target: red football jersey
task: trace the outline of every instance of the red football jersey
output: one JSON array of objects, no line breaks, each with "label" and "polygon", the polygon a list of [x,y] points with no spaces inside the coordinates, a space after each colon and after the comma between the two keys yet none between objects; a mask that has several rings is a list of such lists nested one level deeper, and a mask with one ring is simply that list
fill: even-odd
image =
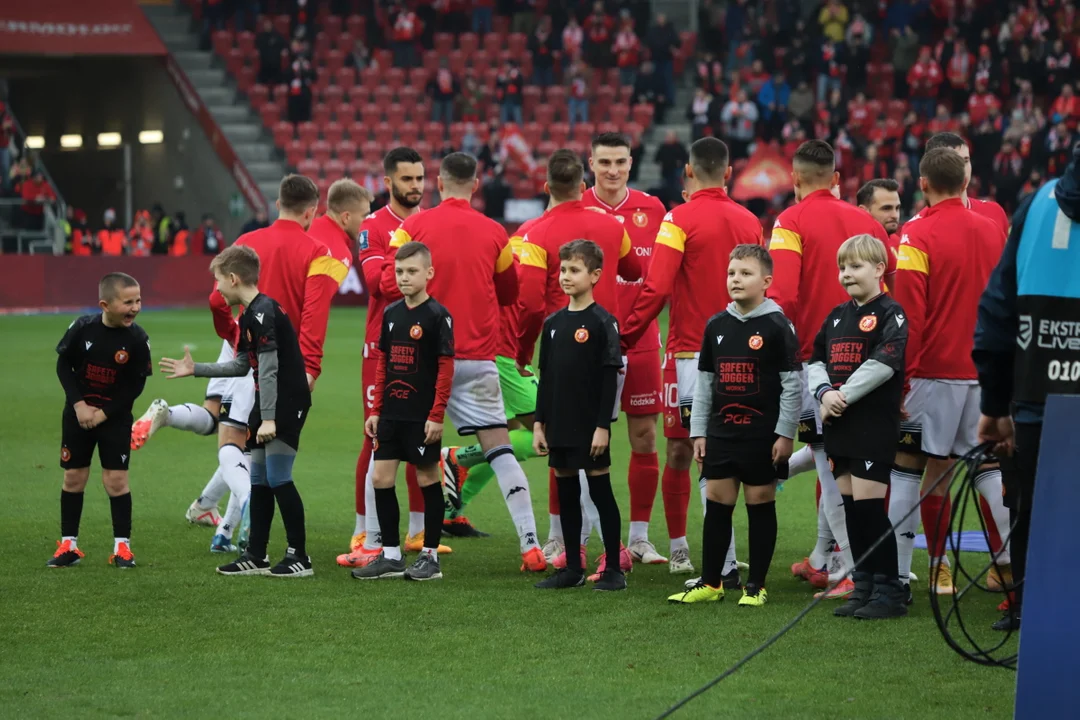
[{"label": "red football jersey", "polygon": [[[347,267],[322,243],[308,235],[296,221],[279,219],[268,227],[242,235],[234,244],[251,247],[258,253],[260,260],[259,290],[279,303],[296,329],[307,372],[316,378],[320,373],[326,330],[332,299],[348,272]],[[229,308],[216,290],[211,294],[211,305],[218,334],[223,338],[236,323]]]},{"label": "red football jersey", "polygon": [[696,191],[689,201],[666,214],[657,235],[648,275],[622,329],[623,341],[633,348],[661,311],[666,299],[670,296],[670,308],[667,352],[679,354],[700,352],[705,325],[711,316],[724,310],[730,301],[725,285],[730,253],[737,244],[762,244],[762,224],[752,213],[731,199],[723,188],[709,188]]},{"label": "red football jersey", "polygon": [[633,280],[642,276],[641,263],[632,251],[631,240],[621,223],[607,213],[587,206],[580,200],[560,203],[543,214],[524,236],[520,257],[521,289],[519,301],[519,362],[525,364],[532,359],[535,342],[542,328],[545,317],[568,305],[569,299],[559,284],[560,267],[559,252],[563,245],[575,239],[586,239],[595,242],[604,253],[601,277],[594,287],[594,301],[617,318],[620,314],[617,281],[619,275]]},{"label": "red football jersey", "polygon": [[347,270],[352,267],[354,259],[354,253],[353,249],[354,239],[348,236],[343,228],[326,214],[313,221],[308,231],[309,235],[326,246],[334,257],[343,263]]},{"label": "red football jersey", "polygon": [[1005,246],[1006,236],[997,224],[980,214],[969,212],[958,198],[940,202],[922,212],[904,225],[899,252],[896,285],[893,295],[902,306],[909,325],[905,373],[907,378],[974,380],[978,377],[971,356],[979,302]]},{"label": "red football jersey", "polygon": [[997,203],[991,200],[984,200],[973,198],[967,198],[967,207],[975,213],[992,221],[999,227],[1007,237],[1010,227],[1010,221],[1004,209]]},{"label": "red football jersey", "polygon": [[394,233],[389,246],[380,286],[383,297],[389,302],[401,297],[395,282],[394,259],[397,248],[412,240],[424,243],[430,251],[435,272],[427,291],[450,312],[454,327],[456,360],[494,360],[497,351],[499,314],[493,311],[496,305],[512,305],[518,297],[518,282],[513,253],[504,227],[472,208],[468,200],[446,198],[435,208],[407,218]]},{"label": "red football jersey", "polygon": [[[621,221],[631,241],[633,251],[642,264],[642,280],[628,280],[618,276],[618,288],[619,311],[616,316],[620,326],[624,325],[639,294],[650,265],[656,235],[667,211],[663,203],[656,197],[644,192],[628,188],[625,198],[613,207],[598,198],[593,187],[584,193],[583,202],[588,206],[603,209]],[[630,351],[653,351],[660,348],[660,333],[658,323],[654,320]]]},{"label": "red football jersey", "polygon": [[777,302],[794,325],[800,345],[799,359],[805,362],[810,358],[816,336],[829,313],[838,305],[851,299],[838,280],[837,254],[840,247],[848,238],[861,234],[871,234],[889,248],[889,239],[882,225],[864,210],[834,197],[829,190],[819,190],[809,194],[798,203],[784,210],[775,221],[769,246],[774,262],[774,277],[768,296]]},{"label": "red football jersey", "polygon": [[359,261],[364,283],[368,291],[368,310],[366,319],[364,357],[368,357],[371,351],[378,351],[384,309],[390,301],[383,296],[380,286],[384,265],[390,241],[394,233],[401,225],[403,221],[388,204],[366,217],[362,224],[359,236]]}]

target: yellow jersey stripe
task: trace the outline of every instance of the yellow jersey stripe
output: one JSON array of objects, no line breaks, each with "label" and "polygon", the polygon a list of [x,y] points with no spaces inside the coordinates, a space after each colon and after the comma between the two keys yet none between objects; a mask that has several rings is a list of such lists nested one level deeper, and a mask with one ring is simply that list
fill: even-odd
[{"label": "yellow jersey stripe", "polygon": [[411,241],[412,237],[404,229],[399,227],[399,228],[395,230],[391,237],[389,247],[393,249],[399,248],[406,243]]},{"label": "yellow jersey stripe", "polygon": [[508,243],[507,245],[503,246],[496,261],[496,272],[500,273],[508,269],[513,265],[514,253],[511,245]]},{"label": "yellow jersey stripe", "polygon": [[308,273],[308,277],[319,275],[326,275],[331,277],[340,285],[348,275],[348,267],[341,261],[331,256],[320,256],[313,261],[309,266]]},{"label": "yellow jersey stripe", "polygon": [[522,236],[513,235],[509,240],[510,246],[515,255],[516,255],[520,258],[524,240]]},{"label": "yellow jersey stripe", "polygon": [[769,246],[769,251],[782,250],[789,250],[802,255],[802,237],[796,232],[783,228],[774,228],[772,234]]},{"label": "yellow jersey stripe", "polygon": [[632,245],[631,240],[627,232],[624,230],[621,244],[620,253],[619,255],[620,259],[626,256],[630,253],[632,249]]},{"label": "yellow jersey stripe", "polygon": [[520,247],[519,260],[522,265],[535,267],[546,271],[548,267],[548,260],[547,253],[545,249],[535,244],[526,242],[522,242]]},{"label": "yellow jersey stripe", "polygon": [[923,273],[928,275],[930,266],[927,253],[917,248],[907,245],[901,245],[897,257],[897,270],[910,270]]},{"label": "yellow jersey stripe", "polygon": [[660,227],[655,243],[667,246],[679,252],[685,252],[686,234],[682,229],[670,222],[663,222]]}]

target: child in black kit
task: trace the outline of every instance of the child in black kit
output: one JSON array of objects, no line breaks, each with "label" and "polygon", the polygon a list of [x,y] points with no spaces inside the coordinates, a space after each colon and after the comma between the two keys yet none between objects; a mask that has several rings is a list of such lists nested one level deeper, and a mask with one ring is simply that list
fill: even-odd
[{"label": "child in black kit", "polygon": [[748,519],[750,563],[749,576],[739,606],[762,607],[768,600],[765,584],[777,539],[776,497],[777,467],[786,464],[792,452],[801,403],[800,361],[794,328],[776,303],[764,296],[772,281],[773,261],[767,250],[759,245],[739,244],[730,255],[726,285],[733,302],[707,322],[699,356],[698,377],[692,407],[690,433],[706,485],[706,510],[703,529],[702,558],[703,573],[699,581],[667,599],[673,603],[713,602],[724,599],[723,568],[731,538],[733,512],[742,486]]},{"label": "child in black kit", "polygon": [[[838,306],[829,314],[817,336],[808,370],[809,386],[821,405],[825,448],[842,496],[853,557],[858,563],[852,575],[855,588],[845,603],[834,610],[836,616],[883,619],[907,615],[907,594],[898,577],[897,544],[884,502],[899,435],[907,333],[906,319],[900,305],[880,290],[887,263],[887,249],[877,238],[863,234],[847,239],[838,251],[839,280],[853,300]],[[883,540],[869,558],[858,560],[880,536]]]},{"label": "child in black kit", "polygon": [[141,293],[138,281],[122,272],[104,275],[99,284],[99,305],[102,312],[80,317],[69,326],[57,347],[57,375],[67,397],[62,419],[61,467],[65,470],[61,498],[61,540],[54,555],[46,565],[52,569],[76,565],[84,555],[77,545],[85,489],[95,448],[102,468],[102,480],[110,499],[115,548],[108,562],[120,569],[135,568],[135,562],[130,545],[132,504],[128,481],[133,403],[143,391],[146,379],[151,373],[149,337],[134,321],[141,309]]},{"label": "child in black kit", "polygon": [[[593,300],[593,287],[602,275],[603,251],[589,240],[573,240],[560,248],[560,285],[570,299],[569,306],[546,318],[541,336],[539,368],[540,377],[534,428],[534,449],[538,455],[547,455],[556,476],[568,566],[535,585],[540,589],[559,589],[584,586],[584,570],[581,566],[580,538],[582,526],[579,471],[585,471],[591,497],[598,510],[607,558],[620,557],[621,516],[611,488],[609,440],[612,409],[616,403],[618,372],[623,368],[617,320]],[[594,586],[595,590],[612,591],[626,589],[625,576],[616,563],[610,563]]]}]

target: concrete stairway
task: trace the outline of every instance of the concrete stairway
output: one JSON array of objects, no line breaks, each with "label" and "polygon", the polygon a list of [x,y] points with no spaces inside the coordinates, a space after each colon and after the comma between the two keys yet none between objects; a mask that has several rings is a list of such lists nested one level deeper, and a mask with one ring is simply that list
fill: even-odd
[{"label": "concrete stairway", "polygon": [[274,207],[280,181],[285,173],[285,167],[268,133],[264,131],[260,118],[256,115],[245,97],[237,92],[234,82],[228,76],[220,60],[207,51],[199,50],[198,35],[190,15],[183,9],[173,6],[143,6],[144,12],[187,76],[263,194],[270,208]]}]

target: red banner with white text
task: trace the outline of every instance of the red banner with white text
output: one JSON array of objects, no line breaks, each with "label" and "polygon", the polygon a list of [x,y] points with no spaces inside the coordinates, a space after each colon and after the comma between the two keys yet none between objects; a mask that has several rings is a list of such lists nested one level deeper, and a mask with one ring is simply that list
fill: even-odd
[{"label": "red banner with white text", "polygon": [[135,0],[70,0],[20,1],[0,2],[0,54],[23,55],[97,55],[158,56],[167,54],[166,48]]}]

